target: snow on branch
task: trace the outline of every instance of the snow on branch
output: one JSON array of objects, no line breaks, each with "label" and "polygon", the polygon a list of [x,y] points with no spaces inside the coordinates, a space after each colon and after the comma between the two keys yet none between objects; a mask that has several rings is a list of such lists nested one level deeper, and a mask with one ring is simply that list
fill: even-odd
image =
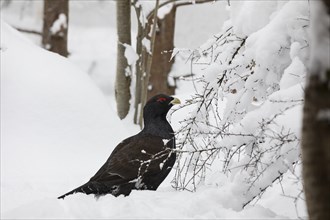
[{"label": "snow on branch", "polygon": [[[229,178],[225,183],[231,189],[231,193],[236,201],[232,205],[234,209],[242,209],[264,193],[273,183],[277,181],[295,165],[300,161],[300,126],[303,99],[304,85],[309,49],[309,39],[307,31],[309,24],[309,19],[300,19],[309,17],[309,8],[307,2],[287,2],[275,1],[271,3],[247,2],[243,4],[231,1],[231,14],[235,16],[225,23],[223,30],[197,49],[191,50],[188,58],[194,67],[201,64],[205,67],[200,75],[193,80],[196,85],[196,93],[182,107],[191,109],[190,114],[181,121],[181,126],[177,133],[177,147],[178,159],[173,185],[175,189],[194,191],[199,185],[210,184],[209,179],[217,173],[221,173]],[[237,11],[244,11],[261,5],[267,7],[262,15],[245,13],[238,14]],[[187,50],[176,49],[174,54],[187,53]]]}]

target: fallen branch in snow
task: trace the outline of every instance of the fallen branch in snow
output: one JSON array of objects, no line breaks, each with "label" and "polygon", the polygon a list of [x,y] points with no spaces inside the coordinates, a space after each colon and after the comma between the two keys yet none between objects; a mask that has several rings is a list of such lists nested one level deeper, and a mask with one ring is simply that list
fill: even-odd
[{"label": "fallen branch in snow", "polygon": [[39,31],[27,29],[22,28],[18,27],[14,27],[15,29],[21,32],[26,33],[33,34],[37,35],[42,36],[42,33]]}]

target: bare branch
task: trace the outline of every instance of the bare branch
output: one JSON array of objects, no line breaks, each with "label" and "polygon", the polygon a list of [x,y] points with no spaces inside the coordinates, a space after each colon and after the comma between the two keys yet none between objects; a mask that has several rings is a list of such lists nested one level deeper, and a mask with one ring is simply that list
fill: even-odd
[{"label": "bare branch", "polygon": [[13,27],[16,29],[21,32],[26,33],[33,34],[37,35],[42,36],[42,33],[39,31],[27,29],[17,27]]},{"label": "bare branch", "polygon": [[[159,3],[159,8],[160,8],[169,4],[174,3],[173,7],[178,7],[188,5],[200,4],[212,2],[215,2],[215,0],[195,0],[194,2],[190,1],[189,2],[182,0],[169,0],[165,2],[164,2],[160,4]],[[153,16],[154,16],[155,9],[153,10],[148,14],[147,18],[149,19]]]}]

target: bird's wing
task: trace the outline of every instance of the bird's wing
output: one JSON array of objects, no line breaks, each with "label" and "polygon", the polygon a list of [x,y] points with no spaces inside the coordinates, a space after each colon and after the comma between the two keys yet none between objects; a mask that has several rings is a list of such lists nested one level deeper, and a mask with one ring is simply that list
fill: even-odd
[{"label": "bird's wing", "polygon": [[117,183],[121,183],[133,180],[146,173],[150,174],[159,172],[162,169],[161,164],[169,157],[170,151],[168,148],[165,148],[166,143],[160,137],[150,136],[137,136],[125,140],[116,147],[113,152],[110,156],[108,160],[101,168],[91,179],[91,181],[98,181],[100,182],[113,181]]}]

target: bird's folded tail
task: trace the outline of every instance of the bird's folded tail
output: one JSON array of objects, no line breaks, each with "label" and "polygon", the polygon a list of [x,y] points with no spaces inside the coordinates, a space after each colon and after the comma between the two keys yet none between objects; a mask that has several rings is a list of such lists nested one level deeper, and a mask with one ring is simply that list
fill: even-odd
[{"label": "bird's folded tail", "polygon": [[66,196],[77,193],[84,193],[88,195],[93,193],[96,197],[108,194],[112,194],[114,196],[124,195],[125,196],[129,195],[132,189],[136,189],[135,185],[136,183],[135,182],[131,182],[119,184],[115,184],[108,182],[101,183],[99,182],[91,181],[93,182],[88,182],[77,188],[57,198],[60,199],[64,199]]},{"label": "bird's folded tail", "polygon": [[84,184],[83,185],[78,187],[67,193],[57,198],[60,199],[64,199],[66,196],[77,193],[84,193],[88,195],[89,194],[96,193],[97,189],[95,189],[95,187],[93,183],[89,182],[88,182]]}]

